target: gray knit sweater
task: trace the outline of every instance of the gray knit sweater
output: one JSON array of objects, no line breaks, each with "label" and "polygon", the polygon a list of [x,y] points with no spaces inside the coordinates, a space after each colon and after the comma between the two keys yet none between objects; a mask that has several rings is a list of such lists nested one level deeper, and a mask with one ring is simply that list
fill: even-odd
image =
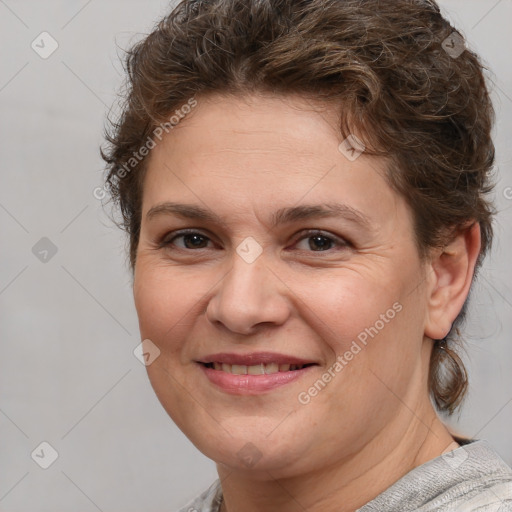
[{"label": "gray knit sweater", "polygon": [[[413,469],[375,498],[354,512],[512,512],[512,470],[500,457],[486,440],[468,440],[464,445],[427,462]],[[223,493],[218,478],[208,489],[178,512],[218,512]]]}]

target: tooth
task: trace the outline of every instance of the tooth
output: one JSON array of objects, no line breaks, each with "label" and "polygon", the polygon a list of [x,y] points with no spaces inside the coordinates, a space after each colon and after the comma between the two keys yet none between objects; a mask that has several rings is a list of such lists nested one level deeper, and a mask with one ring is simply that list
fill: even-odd
[{"label": "tooth", "polygon": [[247,366],[245,365],[231,365],[231,373],[237,375],[243,375],[247,374]]},{"label": "tooth", "polygon": [[247,367],[247,373],[251,375],[258,375],[265,374],[265,368],[263,364],[258,364],[260,365],[252,365]]},{"label": "tooth", "polygon": [[292,364],[283,364],[273,363],[253,365],[232,365],[224,363],[219,363],[215,362],[211,364],[215,370],[219,370],[236,375],[255,375],[272,374],[282,372],[292,371],[301,369],[304,365]]},{"label": "tooth", "polygon": [[265,365],[265,373],[267,374],[271,374],[279,372],[279,365],[276,363],[270,363]]}]

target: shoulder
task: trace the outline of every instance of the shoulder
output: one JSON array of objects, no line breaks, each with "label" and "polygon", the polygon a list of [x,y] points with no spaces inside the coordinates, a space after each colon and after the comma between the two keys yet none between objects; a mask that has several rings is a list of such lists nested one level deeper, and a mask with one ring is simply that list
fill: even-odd
[{"label": "shoulder", "polygon": [[508,466],[486,440],[467,440],[463,445],[432,460],[412,470],[373,500],[361,508],[358,512],[399,512],[417,511],[426,512],[512,512],[512,469]]},{"label": "shoulder", "polygon": [[218,512],[222,496],[222,490],[219,478],[211,484],[209,488],[204,491],[185,506],[178,510],[177,512]]}]

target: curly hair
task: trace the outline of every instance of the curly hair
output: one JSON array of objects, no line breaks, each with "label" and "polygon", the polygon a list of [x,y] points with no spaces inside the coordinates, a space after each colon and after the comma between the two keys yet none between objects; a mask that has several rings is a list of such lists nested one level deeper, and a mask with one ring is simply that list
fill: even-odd
[{"label": "curly hair", "polygon": [[[469,223],[479,222],[481,233],[481,249],[477,259],[475,275],[492,243],[494,206],[487,196],[494,186],[491,177],[495,151],[491,136],[495,115],[480,58],[467,47],[460,48],[462,36],[441,13],[434,0],[396,0],[388,3],[380,0],[183,0],[156,24],[152,32],[128,50],[124,61],[127,79],[121,115],[104,129],[107,143],[100,153],[107,165],[105,185],[122,216],[118,225],[128,233],[130,266],[134,272],[141,221],[142,188],[147,159],[140,145],[152,138],[173,111],[182,118],[184,107],[201,94],[214,93],[242,95],[257,91],[283,95],[295,94],[343,107],[339,130],[344,137],[353,132],[361,134],[368,155],[386,156],[391,162],[385,176],[391,187],[405,198],[413,213],[416,246],[422,262],[427,259],[432,248],[442,248]],[[461,341],[456,335],[466,313],[467,300],[445,339],[434,341],[429,374],[429,392],[438,411],[452,414],[466,395],[468,380],[464,365],[453,346]],[[450,52],[458,41],[460,52]]]}]

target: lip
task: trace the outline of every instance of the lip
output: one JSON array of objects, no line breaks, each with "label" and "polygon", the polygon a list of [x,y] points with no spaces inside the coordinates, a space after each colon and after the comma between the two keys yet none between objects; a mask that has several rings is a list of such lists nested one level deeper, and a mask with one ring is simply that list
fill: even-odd
[{"label": "lip", "polygon": [[296,364],[300,365],[311,364],[317,364],[316,361],[302,359],[294,356],[279,353],[267,352],[256,352],[248,354],[224,353],[217,353],[208,355],[197,361],[204,364],[216,362],[234,365],[244,365],[249,366],[253,365],[274,363],[281,364]]},{"label": "lip", "polygon": [[[238,375],[227,373],[221,370],[217,370],[207,367],[202,362],[197,362],[198,366],[211,383],[225,392],[236,395],[255,395],[271,391],[297,380],[309,373],[316,366],[310,366],[297,370],[260,375]],[[306,363],[291,363],[294,364],[308,364]],[[226,363],[229,364],[238,364],[236,363]]]}]

